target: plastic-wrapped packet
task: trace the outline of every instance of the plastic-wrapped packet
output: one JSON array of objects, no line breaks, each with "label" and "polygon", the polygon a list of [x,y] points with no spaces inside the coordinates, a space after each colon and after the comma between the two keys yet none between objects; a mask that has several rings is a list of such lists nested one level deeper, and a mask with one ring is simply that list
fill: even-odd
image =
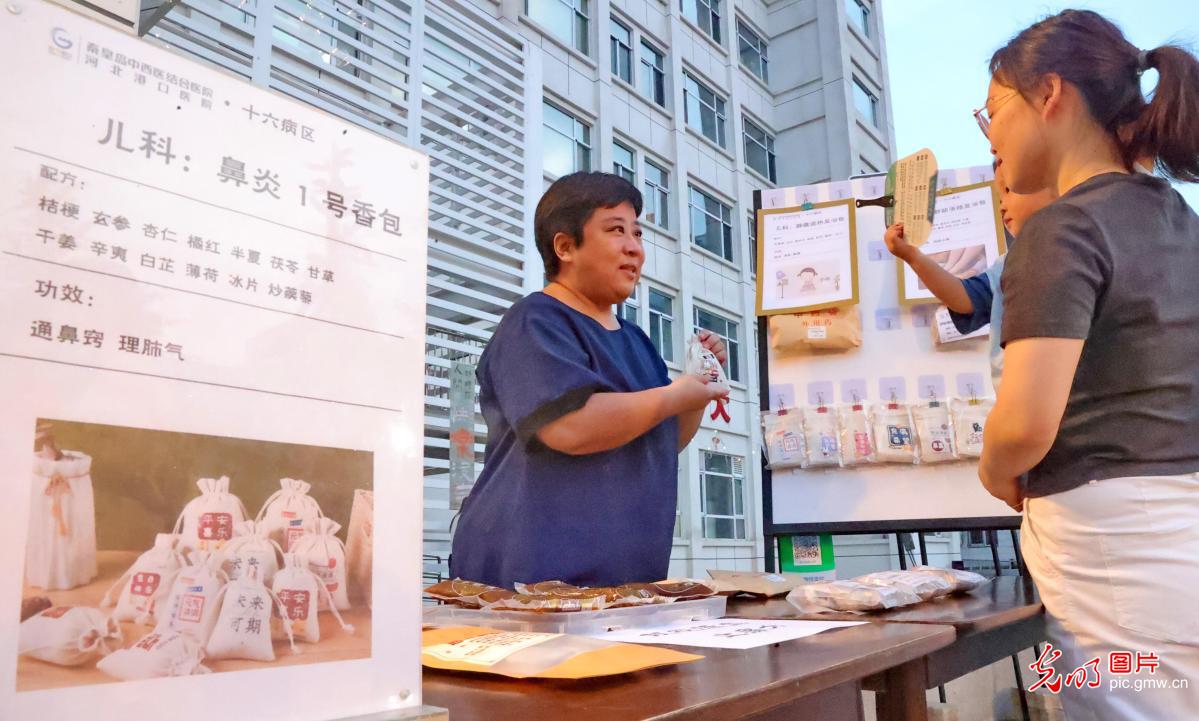
[{"label": "plastic-wrapped packet", "polygon": [[454,579],[439,582],[425,589],[424,594],[439,601],[455,605],[477,608],[481,605],[479,599],[481,595],[487,592],[500,591],[505,590],[490,585],[459,579]]},{"label": "plastic-wrapped packet", "polygon": [[785,408],[774,411],[763,411],[762,416],[763,441],[766,451],[768,466],[773,470],[777,470],[801,467],[804,462],[803,428],[801,411],[794,408]]},{"label": "plastic-wrapped packet", "polygon": [[906,463],[910,464],[919,462],[916,451],[914,430],[910,408],[906,404],[890,403],[876,407],[873,418],[874,439],[876,446],[876,457],[879,462],[894,463]]},{"label": "plastic-wrapped packet", "polygon": [[691,579],[670,579],[645,585],[656,595],[680,601],[700,599],[710,597],[716,594],[715,588],[709,583],[701,580]]},{"label": "plastic-wrapped packet", "polygon": [[571,597],[548,595],[537,595],[516,593],[496,600],[483,606],[484,610],[497,611],[525,611],[547,613],[558,613],[602,610],[608,606],[608,597],[606,591],[602,589],[581,590]]},{"label": "plastic-wrapped packet", "polygon": [[981,456],[983,445],[983,437],[986,419],[994,405],[994,401],[989,399],[983,400],[972,399],[968,400],[954,399],[951,403],[951,415],[956,447],[960,456],[967,457],[977,457]]},{"label": "plastic-wrapped packet", "polygon": [[661,604],[673,602],[674,598],[661,596],[653,592],[648,584],[625,584],[608,590],[608,603],[607,608],[620,608],[634,606]]},{"label": "plastic-wrapped packet", "polygon": [[949,568],[941,568],[929,566],[915,566],[912,570],[926,573],[939,575],[952,585],[951,593],[969,592],[990,580],[979,574],[964,570]]},{"label": "plastic-wrapped packet", "polygon": [[876,462],[875,444],[869,415],[862,404],[855,403],[839,411],[840,446],[843,466],[853,466],[867,464]]},{"label": "plastic-wrapped packet", "polygon": [[805,447],[804,468],[836,467],[841,465],[841,453],[837,415],[836,410],[823,405],[813,408],[805,409],[803,414]]},{"label": "plastic-wrapped packet", "polygon": [[560,580],[550,580],[531,584],[519,582],[514,583],[514,588],[517,593],[532,595],[559,595],[582,590],[581,587],[570,584]]},{"label": "plastic-wrapped packet", "polygon": [[[707,379],[708,384],[724,391],[727,396],[731,389],[723,367],[715,355],[702,344],[697,336],[692,336],[688,341],[686,351],[685,369],[688,374],[699,376]],[[716,408],[710,416],[712,421],[721,416],[726,423],[731,421],[725,405],[725,400],[717,399]]]},{"label": "plastic-wrapped packet", "polygon": [[935,401],[927,405],[916,406],[912,410],[913,418],[920,451],[920,459],[922,463],[940,463],[957,460],[958,456],[955,448],[949,410],[945,404]]},{"label": "plastic-wrapped packet", "polygon": [[928,600],[949,594],[954,590],[954,584],[939,574],[912,570],[906,571],[885,571],[868,574],[852,579],[856,582],[871,585],[904,588],[913,592],[923,600]]},{"label": "plastic-wrapped packet", "polygon": [[855,612],[882,610],[920,603],[920,597],[910,590],[901,587],[869,585],[852,581],[831,581],[801,585],[788,594],[787,600],[802,613]]}]

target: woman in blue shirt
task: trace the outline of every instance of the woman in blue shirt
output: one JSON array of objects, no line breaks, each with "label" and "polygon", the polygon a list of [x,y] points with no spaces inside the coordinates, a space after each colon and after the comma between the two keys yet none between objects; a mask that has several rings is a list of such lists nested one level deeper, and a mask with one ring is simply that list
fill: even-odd
[{"label": "woman in blue shirt", "polygon": [[[642,200],[639,190],[618,175],[576,172],[553,183],[539,202],[535,217],[535,237],[549,284],[513,305],[497,328],[479,363],[480,403],[488,428],[485,467],[462,509],[453,540],[450,567],[452,576],[510,588],[516,583],[559,579],[579,585],[602,586],[663,579],[667,574],[676,507],[678,455],[695,434],[705,407],[725,393],[686,373],[671,382],[665,365],[643,330],[617,317],[612,310],[635,290],[644,259],[639,222]],[[700,341],[724,362],[726,353],[718,336],[702,332]]]}]

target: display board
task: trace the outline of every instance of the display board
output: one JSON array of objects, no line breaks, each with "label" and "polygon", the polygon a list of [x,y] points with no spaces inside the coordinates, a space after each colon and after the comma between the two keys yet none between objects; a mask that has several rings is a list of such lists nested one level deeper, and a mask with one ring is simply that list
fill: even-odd
[{"label": "display board", "polygon": [[428,158],[379,135],[41,0],[15,0],[0,12],[0,53],[7,71],[0,83],[0,308],[0,480],[9,512],[0,537],[0,719],[331,719],[420,705],[419,649],[423,404]]},{"label": "display board", "polygon": [[[933,325],[938,305],[904,305],[900,303],[898,262],[884,247],[884,210],[866,205],[856,209],[856,226],[860,312],[863,326],[861,346],[845,351],[813,351],[805,354],[780,356],[772,351],[765,318],[759,318],[759,346],[761,355],[762,407],[774,409],[801,406],[896,400],[910,402],[992,396],[987,335],[942,345],[934,343]],[[764,519],[766,534],[935,530],[1014,527],[1020,519],[1006,505],[990,496],[979,484],[976,461],[964,460],[938,465],[874,464],[848,468],[764,471]],[[885,175],[880,174],[843,181],[761,191],[757,197],[758,209],[786,208],[846,199],[872,199],[884,195]],[[940,170],[936,184],[940,190],[984,183],[993,177],[990,166]]]}]

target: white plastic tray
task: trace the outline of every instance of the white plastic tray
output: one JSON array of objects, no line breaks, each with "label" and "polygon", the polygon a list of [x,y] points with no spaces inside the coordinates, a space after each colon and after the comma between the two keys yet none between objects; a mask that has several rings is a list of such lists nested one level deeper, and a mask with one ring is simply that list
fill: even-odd
[{"label": "white plastic tray", "polygon": [[726,597],[714,596],[705,599],[594,611],[547,613],[520,611],[493,611],[465,608],[452,605],[443,605],[430,608],[424,612],[423,620],[425,624],[445,626],[478,626],[507,631],[518,631],[588,635],[613,630],[649,627],[681,621],[715,619],[723,617],[726,609]]}]

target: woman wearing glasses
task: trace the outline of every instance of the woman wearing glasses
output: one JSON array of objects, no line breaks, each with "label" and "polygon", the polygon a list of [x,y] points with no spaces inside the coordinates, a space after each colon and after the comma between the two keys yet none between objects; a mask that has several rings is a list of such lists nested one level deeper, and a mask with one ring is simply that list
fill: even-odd
[{"label": "woman wearing glasses", "polygon": [[[1199,217],[1165,179],[1133,171],[1135,158],[1154,157],[1160,174],[1185,182],[1199,182],[1199,60],[1183,49],[1168,45],[1144,52],[1129,43],[1116,26],[1094,12],[1068,10],[1027,28],[994,54],[985,115],[980,114],[999,168],[1015,194],[1053,189],[1060,198],[1027,221],[1003,271],[1005,367],[997,403],[986,426],[980,478],[992,494],[1024,512],[1023,549],[1049,615],[1049,638],[1062,655],[1053,666],[1064,675],[1082,666],[1099,688],[1063,688],[1063,702],[1070,720],[1191,720],[1199,706],[1199,466],[1199,252]],[[1131,671],[1139,682],[1152,675],[1163,686],[1143,693],[1118,671]],[[1149,103],[1141,94],[1141,75],[1156,69],[1158,83]]]}]

